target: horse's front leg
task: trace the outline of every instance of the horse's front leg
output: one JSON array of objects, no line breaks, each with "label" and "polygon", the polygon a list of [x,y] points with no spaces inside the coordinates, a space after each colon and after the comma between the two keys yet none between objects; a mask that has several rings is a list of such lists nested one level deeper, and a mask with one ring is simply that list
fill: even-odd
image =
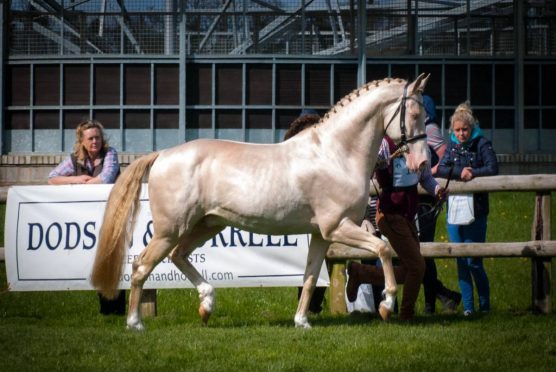
[{"label": "horse's front leg", "polygon": [[305,271],[303,288],[294,320],[296,328],[311,328],[310,323],[309,325],[307,314],[311,298],[314,292],[318,276],[320,272],[329,243],[322,238],[320,234],[313,234],[311,240],[308,252],[307,263]]},{"label": "horse's front leg", "polygon": [[155,235],[140,255],[134,262],[132,266],[131,286],[127,319],[127,329],[140,331],[144,330],[140,309],[140,305],[144,283],[154,268],[169,252],[172,244],[169,240],[157,238]]},{"label": "horse's front leg", "polygon": [[353,247],[367,250],[378,255],[382,263],[385,283],[385,299],[379,304],[379,312],[383,320],[388,320],[393,312],[397,290],[397,286],[392,263],[392,249],[387,243],[370,233],[364,228],[357,225],[349,219],[345,218],[330,234],[330,239],[334,242],[341,243]]}]

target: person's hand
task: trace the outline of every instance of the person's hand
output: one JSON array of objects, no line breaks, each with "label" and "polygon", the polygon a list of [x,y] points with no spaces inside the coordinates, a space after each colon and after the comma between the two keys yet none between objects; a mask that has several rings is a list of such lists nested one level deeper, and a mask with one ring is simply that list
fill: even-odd
[{"label": "person's hand", "polygon": [[72,183],[79,184],[83,184],[88,183],[91,178],[92,180],[92,177],[87,175],[82,175],[78,176],[75,176]]},{"label": "person's hand", "polygon": [[462,180],[465,182],[469,181],[473,179],[473,175],[472,168],[470,167],[464,167],[462,171],[460,176],[461,180]]},{"label": "person's hand", "polygon": [[103,183],[99,176],[95,177],[93,177],[89,178],[89,180],[85,183],[90,184],[99,184]]},{"label": "person's hand", "polygon": [[439,201],[443,201],[446,200],[448,192],[444,187],[439,187],[436,193],[436,196]]}]

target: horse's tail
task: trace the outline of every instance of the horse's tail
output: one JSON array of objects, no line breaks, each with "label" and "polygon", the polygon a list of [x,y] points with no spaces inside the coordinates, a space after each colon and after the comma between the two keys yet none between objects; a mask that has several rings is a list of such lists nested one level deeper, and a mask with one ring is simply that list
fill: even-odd
[{"label": "horse's tail", "polygon": [[139,200],[142,179],[159,155],[157,151],[138,159],[129,165],[119,177],[110,192],[105,211],[91,277],[91,283],[105,298],[115,298],[117,294],[117,288],[122,271],[125,252],[125,243],[129,240],[130,232],[132,232],[136,216],[139,210]]}]

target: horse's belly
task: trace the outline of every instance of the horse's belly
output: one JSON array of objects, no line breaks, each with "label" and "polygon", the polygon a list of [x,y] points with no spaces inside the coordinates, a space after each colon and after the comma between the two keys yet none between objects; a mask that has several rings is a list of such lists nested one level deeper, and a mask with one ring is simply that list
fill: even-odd
[{"label": "horse's belly", "polygon": [[220,208],[216,208],[205,217],[205,223],[216,226],[221,226],[223,225],[236,227],[246,231],[263,234],[278,235],[289,234],[312,233],[317,230],[317,226],[313,222],[311,216],[307,213],[300,212],[296,213],[284,213],[284,211],[271,211],[267,210],[262,213],[255,213],[255,211],[236,211]]}]

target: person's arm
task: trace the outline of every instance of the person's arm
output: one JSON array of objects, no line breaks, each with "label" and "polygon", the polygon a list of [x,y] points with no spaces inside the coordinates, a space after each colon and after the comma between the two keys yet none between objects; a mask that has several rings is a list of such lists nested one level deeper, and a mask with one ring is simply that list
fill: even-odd
[{"label": "person's arm", "polygon": [[[447,147],[447,143],[442,135],[440,128],[436,123],[430,123],[426,125],[427,142],[437,154],[439,160],[443,158],[445,152]],[[431,168],[432,175],[435,176],[440,162],[435,165],[435,166]]]},{"label": "person's arm", "polygon": [[71,157],[67,157],[56,167],[51,171],[48,177],[48,184],[52,185],[75,184],[83,184],[88,182],[92,178],[87,175],[76,176],[72,176],[75,172],[72,161],[71,162]]},{"label": "person's arm", "polygon": [[427,164],[421,173],[419,181],[421,186],[428,192],[432,195],[437,197],[442,198],[444,193],[444,190],[432,175],[430,165]]},{"label": "person's arm", "polygon": [[90,179],[87,183],[92,184],[109,184],[114,183],[118,175],[120,168],[119,164],[116,150],[112,148],[109,148],[104,158],[102,170],[99,175]]},{"label": "person's arm", "polygon": [[483,163],[483,166],[474,168],[472,170],[473,177],[493,176],[498,174],[498,165],[496,155],[493,149],[492,144],[489,140],[483,139],[479,144],[478,148],[478,152],[480,152]]}]

